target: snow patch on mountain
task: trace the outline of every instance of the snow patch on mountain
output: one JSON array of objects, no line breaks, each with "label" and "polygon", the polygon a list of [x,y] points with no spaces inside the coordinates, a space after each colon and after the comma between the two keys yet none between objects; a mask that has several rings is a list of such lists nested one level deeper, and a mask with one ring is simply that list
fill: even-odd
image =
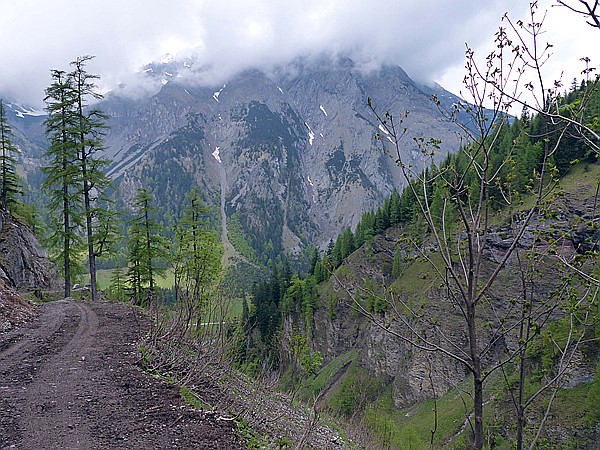
[{"label": "snow patch on mountain", "polygon": [[222,88],[220,90],[213,93],[213,97],[218,103],[219,101],[219,96],[224,89],[225,89],[226,85],[225,83]]},{"label": "snow patch on mountain", "polygon": [[216,159],[218,163],[222,163],[222,161],[220,157],[220,147],[217,146],[214,151],[213,153],[212,151],[212,156]]},{"label": "snow patch on mountain", "polygon": [[305,126],[308,128],[309,132],[309,143],[312,147],[315,136],[314,132],[312,130],[309,125],[305,122]]},{"label": "snow patch on mountain", "polygon": [[46,112],[42,110],[37,110],[31,107],[27,107],[12,103],[6,103],[6,106],[11,109],[12,109],[15,115],[20,118],[25,118],[25,116],[30,116],[35,117],[42,116],[46,115]]},{"label": "snow patch on mountain", "polygon": [[[316,191],[315,189],[312,189],[312,195],[312,199],[313,203],[317,204],[317,196]],[[307,175],[307,180],[311,188],[314,188],[314,185],[310,177],[310,175]]]},{"label": "snow patch on mountain", "polygon": [[175,59],[175,56],[169,53],[166,53],[159,59],[160,63],[165,64],[167,64],[171,62]]}]

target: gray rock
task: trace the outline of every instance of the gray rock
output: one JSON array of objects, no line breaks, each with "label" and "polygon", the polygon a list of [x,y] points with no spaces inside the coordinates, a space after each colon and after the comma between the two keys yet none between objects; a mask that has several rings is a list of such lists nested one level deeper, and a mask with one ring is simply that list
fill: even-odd
[{"label": "gray rock", "polygon": [[29,229],[13,217],[6,211],[0,209],[0,277],[10,286],[19,290],[24,289],[47,289],[52,287],[56,281],[56,270],[54,265],[50,260],[47,253]]}]

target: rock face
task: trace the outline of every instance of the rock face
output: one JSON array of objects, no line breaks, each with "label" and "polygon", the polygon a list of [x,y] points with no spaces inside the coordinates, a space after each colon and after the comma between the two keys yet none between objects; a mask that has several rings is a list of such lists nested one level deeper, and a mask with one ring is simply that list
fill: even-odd
[{"label": "rock face", "polygon": [[52,287],[56,279],[56,271],[54,265],[50,260],[47,253],[27,227],[18,221],[8,212],[0,209],[0,277],[7,286],[20,290],[47,289]]},{"label": "rock face", "polygon": [[[264,253],[264,261],[285,251],[292,254],[310,242],[322,247],[346,227],[356,225],[363,211],[379,206],[394,187],[401,187],[390,135],[381,128],[368,105],[369,96],[379,112],[410,113],[402,127],[409,130],[399,145],[406,162],[416,167],[427,165],[413,138],[442,138],[439,158],[458,147],[457,128],[439,112],[426,91],[415,83],[398,67],[385,67],[366,73],[347,60],[333,62],[328,60],[295,65],[279,75],[248,70],[221,86],[208,88],[178,81],[176,64],[153,64],[148,70],[163,77],[166,83],[159,92],[151,97],[136,101],[112,95],[101,106],[111,117],[111,129],[106,141],[109,155],[114,161],[111,174],[118,182],[126,201],[140,185],[150,186],[161,209],[175,213],[191,185],[199,185],[211,204],[242,232],[255,250]],[[444,91],[437,96],[456,98]]]}]

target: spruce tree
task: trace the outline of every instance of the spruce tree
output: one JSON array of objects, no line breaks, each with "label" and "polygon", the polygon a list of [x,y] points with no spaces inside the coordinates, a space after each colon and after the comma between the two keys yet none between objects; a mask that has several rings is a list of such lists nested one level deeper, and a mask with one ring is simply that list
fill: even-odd
[{"label": "spruce tree", "polygon": [[51,73],[53,81],[52,85],[46,89],[45,101],[47,105],[48,118],[45,122],[46,132],[50,145],[45,153],[48,163],[42,170],[46,177],[43,183],[43,187],[49,198],[48,206],[51,225],[47,240],[50,249],[54,251],[61,267],[64,280],[64,297],[69,297],[71,293],[72,276],[76,269],[78,260],[77,256],[82,250],[82,242],[79,231],[83,225],[83,219],[80,199],[81,191],[81,179],[77,163],[77,146],[72,136],[72,131],[75,118],[73,90],[68,75],[63,71],[54,69]]},{"label": "spruce tree", "polygon": [[16,160],[15,156],[19,151],[12,141],[12,130],[8,122],[3,100],[0,98],[0,193],[0,204],[3,209],[10,209],[11,205],[17,202],[17,195],[22,195],[21,184],[20,180],[16,172]]},{"label": "spruce tree", "polygon": [[156,285],[156,276],[163,276],[166,271],[164,257],[167,253],[167,244],[162,234],[162,230],[155,218],[156,210],[153,205],[154,198],[146,188],[139,188],[134,200],[134,207],[135,215],[129,224],[128,257],[129,266],[128,277],[134,299],[139,304],[147,303],[150,307],[155,297]]}]

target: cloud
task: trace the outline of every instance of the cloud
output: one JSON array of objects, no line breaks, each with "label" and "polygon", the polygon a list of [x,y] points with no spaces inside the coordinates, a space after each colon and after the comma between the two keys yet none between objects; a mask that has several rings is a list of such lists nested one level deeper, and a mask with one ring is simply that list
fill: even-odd
[{"label": "cloud", "polygon": [[421,81],[440,80],[462,65],[466,41],[474,48],[491,41],[505,9],[518,18],[528,5],[521,0],[490,0],[483,2],[468,0],[408,0],[378,3],[367,0],[231,0],[227,1],[197,0],[56,0],[49,2],[20,0],[4,5],[0,21],[0,93],[8,94],[23,102],[40,105],[44,88],[50,83],[49,70],[56,68],[68,69],[69,62],[79,56],[89,54],[97,56],[88,66],[88,70],[99,75],[105,87],[115,86],[118,82],[133,83],[132,74],[166,52],[194,54],[198,65],[211,68],[211,79],[216,85],[239,70],[252,67],[267,68],[285,64],[297,57],[324,53],[349,56],[363,64],[391,63],[401,65],[410,76]]}]

